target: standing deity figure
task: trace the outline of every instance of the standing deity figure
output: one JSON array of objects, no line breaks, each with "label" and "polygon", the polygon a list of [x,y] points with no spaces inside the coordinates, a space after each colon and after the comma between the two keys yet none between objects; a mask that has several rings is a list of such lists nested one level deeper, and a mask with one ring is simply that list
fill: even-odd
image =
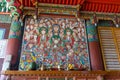
[{"label": "standing deity figure", "polygon": [[52,27],[52,35],[50,41],[51,46],[53,46],[53,48],[58,48],[58,46],[60,43],[60,26],[58,24],[54,24]]},{"label": "standing deity figure", "polygon": [[37,39],[38,42],[37,43],[38,47],[42,49],[43,47],[43,49],[47,48],[48,44],[47,46],[48,41],[47,43],[48,39],[48,35],[47,37],[48,30],[47,27],[40,27],[39,31],[39,35]]},{"label": "standing deity figure", "polygon": [[74,38],[72,34],[73,32],[70,28],[66,28],[64,31],[64,41],[63,41],[65,45],[68,44],[72,46],[73,46],[74,42]]}]

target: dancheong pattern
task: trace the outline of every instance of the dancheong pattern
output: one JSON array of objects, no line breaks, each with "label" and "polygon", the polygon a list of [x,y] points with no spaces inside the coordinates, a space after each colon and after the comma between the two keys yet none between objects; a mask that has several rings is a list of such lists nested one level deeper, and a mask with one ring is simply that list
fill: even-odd
[{"label": "dancheong pattern", "polygon": [[32,62],[36,62],[39,66],[42,64],[46,66],[46,68],[58,68],[58,65],[65,70],[68,66],[69,69],[84,70],[90,70],[89,56],[87,46],[87,42],[85,25],[84,20],[82,20],[78,22],[77,19],[73,18],[60,18],[42,17],[38,18],[40,19],[27,18],[25,22],[25,26],[23,39],[22,46],[22,50],[20,62],[19,69],[22,70],[29,70],[30,68],[30,63]]}]

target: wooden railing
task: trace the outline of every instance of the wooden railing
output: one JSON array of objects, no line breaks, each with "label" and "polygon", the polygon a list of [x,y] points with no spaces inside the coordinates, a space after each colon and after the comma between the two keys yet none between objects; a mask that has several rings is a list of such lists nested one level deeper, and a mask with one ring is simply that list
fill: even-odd
[{"label": "wooden railing", "polygon": [[12,80],[103,80],[103,78],[106,80],[112,80],[110,79],[115,80],[119,80],[120,78],[120,71],[2,71],[1,73],[2,75],[9,76],[9,79]]}]

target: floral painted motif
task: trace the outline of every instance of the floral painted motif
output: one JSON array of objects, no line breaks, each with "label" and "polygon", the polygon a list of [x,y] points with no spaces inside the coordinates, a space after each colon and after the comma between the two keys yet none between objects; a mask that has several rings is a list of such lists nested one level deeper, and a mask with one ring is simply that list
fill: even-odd
[{"label": "floral painted motif", "polygon": [[20,38],[21,32],[21,23],[19,21],[13,20],[11,24],[10,33],[9,38],[15,38],[20,39],[21,37]]},{"label": "floral painted motif", "polygon": [[30,18],[26,19],[26,23],[25,27],[23,40],[21,57],[19,69],[22,70],[29,70],[29,66],[31,62],[35,62],[39,65],[43,64],[48,68],[52,67],[53,68],[58,68],[58,64],[59,65],[64,69],[66,69],[68,66],[71,70],[72,69],[89,70],[90,68],[89,58],[87,48],[86,32],[84,22],[84,20],[81,20],[79,23],[76,19],[72,18],[57,18],[45,17],[41,17],[37,20]]}]

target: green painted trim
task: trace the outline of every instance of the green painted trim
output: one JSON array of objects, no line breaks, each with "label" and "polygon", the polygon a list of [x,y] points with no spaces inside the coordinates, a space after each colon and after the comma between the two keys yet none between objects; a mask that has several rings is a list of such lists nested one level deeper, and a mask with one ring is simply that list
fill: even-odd
[{"label": "green painted trim", "polygon": [[87,20],[86,22],[86,26],[88,38],[88,42],[91,42],[98,41],[97,28],[94,24],[92,24],[90,20]]},{"label": "green painted trim", "polygon": [[11,36],[10,34],[9,39],[14,38],[15,38],[20,40],[20,36],[12,35]]}]

